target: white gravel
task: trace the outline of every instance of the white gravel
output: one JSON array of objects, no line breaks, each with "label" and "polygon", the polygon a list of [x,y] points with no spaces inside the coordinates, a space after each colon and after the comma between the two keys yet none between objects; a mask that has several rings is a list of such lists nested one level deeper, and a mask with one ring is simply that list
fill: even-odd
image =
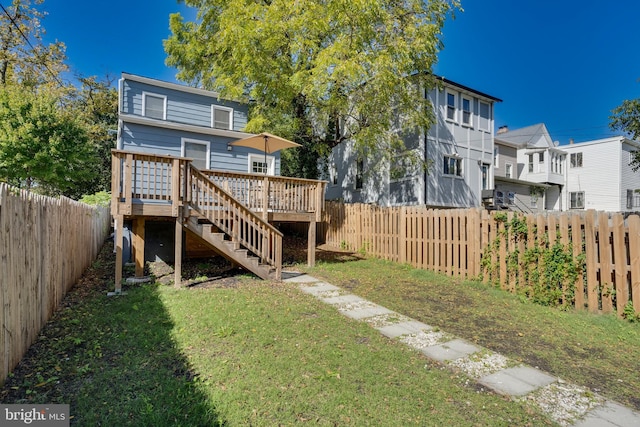
[{"label": "white gravel", "polygon": [[461,370],[474,379],[478,379],[486,375],[492,374],[508,367],[508,359],[504,356],[500,354],[492,352],[487,353],[476,353],[464,358],[457,359],[448,363],[453,367]]},{"label": "white gravel", "polygon": [[412,319],[406,316],[395,313],[391,314],[383,314],[363,319],[370,325],[375,328],[380,328],[391,325],[399,323],[411,321]]},{"label": "white gravel", "polygon": [[416,349],[421,349],[435,345],[436,345],[447,340],[450,336],[442,332],[436,331],[428,331],[426,332],[422,331],[416,334],[406,335],[400,337],[400,341]]},{"label": "white gravel", "polygon": [[366,300],[362,300],[362,301],[353,302],[349,303],[341,303],[337,305],[338,310],[343,311],[359,310],[362,309],[376,307],[377,305],[371,302]]},{"label": "white gravel", "polygon": [[521,399],[533,403],[554,420],[562,426],[570,426],[579,418],[595,407],[603,403],[604,399],[585,388],[570,384],[561,381],[541,388]]}]

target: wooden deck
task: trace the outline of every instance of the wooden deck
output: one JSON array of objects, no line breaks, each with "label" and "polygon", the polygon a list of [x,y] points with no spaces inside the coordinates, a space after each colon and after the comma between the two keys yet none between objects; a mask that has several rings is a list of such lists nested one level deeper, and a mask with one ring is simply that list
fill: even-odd
[{"label": "wooden deck", "polygon": [[[133,221],[133,245],[137,276],[142,275],[144,264],[144,223],[147,218],[163,218],[175,221],[176,240],[175,255],[175,284],[181,282],[182,231],[186,230],[196,234],[220,253],[264,278],[271,277],[280,280],[282,264],[282,234],[270,223],[277,222],[304,222],[309,224],[308,264],[315,264],[315,228],[322,215],[326,182],[322,181],[211,170],[201,171],[194,167],[188,158],[136,153],[128,151],[112,150],[112,195],[111,210],[116,223],[116,293],[120,288],[122,277],[122,226],[124,219]],[[212,227],[194,226],[199,222]]]}]

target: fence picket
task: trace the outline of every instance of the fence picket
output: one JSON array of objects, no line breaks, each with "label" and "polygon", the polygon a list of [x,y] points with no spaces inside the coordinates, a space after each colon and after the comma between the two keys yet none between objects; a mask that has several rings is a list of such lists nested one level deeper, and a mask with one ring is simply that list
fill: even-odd
[{"label": "fence picket", "polygon": [[[523,262],[525,253],[539,247],[544,251],[558,242],[573,253],[574,259],[584,260],[586,275],[579,274],[574,286],[574,302],[576,309],[588,308],[592,312],[615,311],[621,316],[627,301],[633,301],[634,309],[640,313],[640,217],[633,215],[628,217],[626,226],[621,216],[613,215],[609,226],[609,214],[596,212],[525,215],[521,217],[527,226],[527,233],[515,235],[513,229],[505,236],[505,220],[498,221],[485,210],[476,209],[460,210],[439,210],[420,206],[387,208],[365,205],[349,205],[327,201],[323,224],[317,228],[326,243],[340,247],[345,245],[352,250],[362,249],[365,244],[369,255],[412,265],[418,268],[429,269],[446,275],[473,278],[481,275],[483,281],[497,284],[512,291],[532,286],[533,271],[545,271],[542,258]],[[562,283],[562,304],[570,304],[569,283]],[[487,248],[500,237],[496,250],[486,253]],[[518,255],[518,267],[508,259]],[[488,257],[486,268],[482,268],[483,254]],[[512,221],[514,215],[510,213],[506,221]]]}]

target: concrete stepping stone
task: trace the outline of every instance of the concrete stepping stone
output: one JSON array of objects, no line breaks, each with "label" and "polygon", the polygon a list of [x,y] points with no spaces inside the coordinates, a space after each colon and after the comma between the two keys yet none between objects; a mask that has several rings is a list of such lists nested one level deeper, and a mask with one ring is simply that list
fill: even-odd
[{"label": "concrete stepping stone", "polygon": [[640,426],[640,413],[634,411],[617,403],[609,401],[605,403],[605,405],[598,407],[587,413],[586,417],[573,425],[577,427],[635,427]]},{"label": "concrete stepping stone", "polygon": [[423,354],[437,361],[441,362],[453,360],[468,356],[473,353],[480,351],[481,349],[464,340],[460,339],[455,339],[442,344],[427,347],[421,350]]},{"label": "concrete stepping stone", "polygon": [[539,388],[557,381],[557,379],[537,369],[526,366],[518,366],[520,367],[509,368],[484,377],[479,380],[479,383],[501,394],[513,396],[523,396]]},{"label": "concrete stepping stone", "polygon": [[320,282],[320,280],[312,276],[306,274],[302,274],[284,279],[283,282],[292,283],[307,283]]},{"label": "concrete stepping stone", "polygon": [[336,291],[341,289],[331,284],[320,282],[311,285],[303,284],[300,285],[300,289],[304,292],[316,296],[324,292],[332,291]]},{"label": "concrete stepping stone", "polygon": [[389,338],[395,338],[403,335],[416,334],[420,332],[425,331],[432,330],[432,327],[421,322],[415,321],[409,321],[407,322],[402,322],[384,326],[377,328],[381,333]]}]

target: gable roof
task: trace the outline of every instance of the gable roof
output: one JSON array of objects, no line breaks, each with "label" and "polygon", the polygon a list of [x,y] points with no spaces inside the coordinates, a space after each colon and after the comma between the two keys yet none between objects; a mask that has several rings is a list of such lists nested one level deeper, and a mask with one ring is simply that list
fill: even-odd
[{"label": "gable roof", "polygon": [[496,141],[505,143],[512,146],[519,147],[538,147],[538,143],[542,137],[546,140],[548,147],[553,147],[554,145],[550,135],[544,123],[537,124],[499,134],[494,137]]}]

